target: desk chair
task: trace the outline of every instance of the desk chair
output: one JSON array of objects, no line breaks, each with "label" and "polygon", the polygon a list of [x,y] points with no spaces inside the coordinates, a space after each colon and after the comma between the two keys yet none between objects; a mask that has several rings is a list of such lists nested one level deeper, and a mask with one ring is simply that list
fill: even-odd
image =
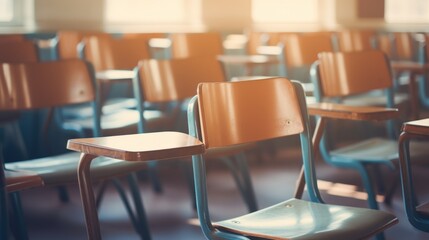
[{"label": "desk chair", "polygon": [[429,204],[426,200],[423,204],[419,204],[418,194],[415,190],[413,177],[412,164],[410,156],[410,142],[415,140],[428,139],[429,133],[429,119],[422,119],[403,123],[401,134],[399,138],[399,155],[400,165],[401,181],[404,203],[407,216],[410,223],[416,228],[422,231],[429,232]]},{"label": "desk chair", "polygon": [[397,218],[389,213],[376,210],[337,206],[323,204],[317,185],[310,133],[304,93],[301,85],[282,78],[272,78],[263,80],[245,81],[222,83],[201,83],[198,87],[197,96],[192,99],[188,107],[189,127],[190,135],[197,137],[203,142],[207,150],[226,147],[269,139],[299,135],[301,142],[302,158],[305,168],[305,176],[311,201],[292,199],[249,214],[218,222],[212,222],[209,212],[204,158],[200,155],[193,156],[193,162],[198,215],[202,230],[207,239],[365,239],[388,228],[397,222]]},{"label": "desk chair", "polygon": [[[92,113],[94,117],[92,124],[94,136],[100,136],[101,132],[100,119],[97,109],[95,81],[91,66],[82,60],[73,59],[60,61],[40,63],[27,63],[11,64],[5,63],[0,66],[0,76],[5,76],[0,83],[1,100],[0,105],[0,111],[28,111],[49,108],[56,108],[66,105],[88,102],[92,104]],[[77,166],[80,154],[74,153],[66,153],[58,155],[5,164],[6,169],[16,171],[33,171],[42,179],[44,186],[56,186],[77,183]],[[147,227],[141,201],[136,185],[134,175],[128,175],[128,180],[131,188],[135,209],[135,214],[118,180],[114,180],[113,184],[118,190],[135,228],[142,238],[151,239]],[[123,164],[112,159],[103,158],[93,164],[92,169],[97,179],[103,179],[122,175],[145,168],[142,164]],[[49,135],[41,141],[46,144]],[[49,127],[49,117],[45,125]],[[49,130],[53,129],[45,127]]]},{"label": "desk chair", "polygon": [[[194,96],[197,86],[201,82],[225,82],[224,77],[220,63],[216,59],[209,56],[196,57],[165,60],[142,60],[137,69],[137,76],[134,80],[133,87],[138,104],[138,109],[140,114],[139,131],[140,133],[171,130],[187,132],[186,109],[186,104],[189,99]],[[245,145],[236,148],[224,149],[224,151],[208,151],[205,155],[206,158],[219,158],[224,161],[231,172],[244,199],[248,206],[249,211],[255,211],[257,207],[252,185],[243,152],[251,149],[255,147],[254,145]],[[145,116],[145,103],[163,103],[168,104],[171,109],[157,120],[162,123],[154,126]],[[233,162],[228,158],[236,158]],[[192,179],[189,179],[192,185]]]},{"label": "desk chair", "polygon": [[[319,60],[313,65],[311,74],[315,87],[315,97],[318,102],[340,101],[350,96],[366,93],[375,90],[381,90],[385,91],[385,99],[386,107],[393,108],[393,102],[392,81],[388,58],[380,51],[362,51],[360,52],[340,52],[336,53],[330,52],[324,52],[319,54]],[[324,160],[331,165],[342,168],[349,168],[357,170],[363,179],[364,187],[368,194],[368,202],[370,207],[374,209],[378,209],[378,205],[376,201],[372,178],[369,169],[375,168],[377,172],[377,166],[385,165],[394,168],[393,161],[398,158],[398,154],[396,144],[394,120],[389,120],[387,126],[386,132],[390,135],[390,138],[373,137],[341,148],[332,149],[332,143],[327,140],[326,133],[320,144],[320,149]],[[380,187],[383,179],[379,179]],[[387,201],[391,197],[386,197]]]}]

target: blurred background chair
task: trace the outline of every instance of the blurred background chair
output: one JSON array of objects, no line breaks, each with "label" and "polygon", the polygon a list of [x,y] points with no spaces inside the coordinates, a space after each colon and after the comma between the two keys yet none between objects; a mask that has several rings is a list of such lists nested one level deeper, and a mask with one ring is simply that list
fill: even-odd
[{"label": "blurred background chair", "polygon": [[[1,73],[7,81],[1,81],[1,112],[15,111],[19,112],[36,111],[44,108],[54,110],[64,105],[88,102],[92,103],[92,117],[93,136],[101,136],[100,119],[97,109],[94,73],[90,65],[82,60],[74,59],[70,60],[56,61],[41,63],[5,63],[1,65]],[[80,154],[74,152],[55,155],[46,155],[41,158],[32,158],[17,162],[6,163],[5,168],[14,171],[30,171],[35,173],[42,179],[44,186],[56,186],[77,183],[77,166]],[[113,184],[117,189],[133,224],[140,236],[147,239],[149,235],[141,200],[136,184],[135,175],[128,175],[128,181],[131,189],[135,213],[118,179],[114,179]],[[101,158],[92,167],[97,179],[110,178],[114,176],[122,176],[134,171],[144,169],[146,165],[138,164],[124,164],[112,159]],[[38,130],[41,134],[39,140],[34,142],[41,144],[37,147],[43,149],[56,146],[49,140],[53,138],[60,142],[58,135],[53,132],[52,119],[48,114],[43,124],[38,125]],[[103,182],[101,189],[105,187],[108,182]],[[11,138],[3,138],[3,142],[7,142]],[[101,203],[100,197],[97,203]],[[60,145],[62,150],[64,145]]]},{"label": "blurred background chair", "polygon": [[396,223],[398,219],[389,213],[374,210],[328,205],[324,205],[317,186],[307,112],[303,88],[297,83],[293,83],[286,79],[279,78],[251,81],[245,81],[226,83],[203,83],[198,86],[198,96],[191,100],[188,113],[190,134],[202,140],[208,150],[274,138],[293,136],[299,134],[301,142],[302,159],[305,167],[305,175],[311,201],[305,201],[297,199],[291,199],[249,214],[218,222],[212,222],[209,211],[206,181],[205,162],[201,155],[193,156],[194,173],[198,212],[201,227],[207,239],[247,239],[251,238],[266,239],[319,239],[325,238],[334,239],[364,239],[380,232]]},{"label": "blurred background chair", "polygon": [[[313,65],[311,74],[315,85],[315,97],[318,102],[342,102],[347,97],[365,93],[375,90],[381,90],[385,91],[385,106],[390,108],[394,107],[393,100],[392,80],[388,60],[384,54],[380,51],[362,51],[360,52],[340,52],[336,53],[332,52],[324,52],[319,54],[319,59],[317,63]],[[390,124],[387,124],[385,131],[376,131],[377,128],[365,125],[362,130],[363,136],[352,138],[347,140],[355,143],[341,147],[335,144],[340,142],[340,133],[336,133],[331,130],[324,134],[331,137],[324,137],[320,144],[320,149],[324,160],[328,163],[334,166],[354,169],[360,173],[364,184],[364,187],[368,194],[368,202],[370,207],[374,209],[378,209],[378,205],[376,199],[376,192],[373,187],[374,182],[372,179],[377,177],[379,185],[385,180],[381,178],[379,169],[377,175],[371,176],[371,169],[377,168],[382,164],[394,169],[393,160],[398,159],[398,154],[396,144],[396,130],[395,123],[390,120]],[[381,138],[379,134],[387,136],[390,134],[390,138]],[[363,137],[364,141],[358,141]],[[346,141],[342,135],[343,142]],[[361,104],[365,107],[365,102]],[[350,125],[355,127],[360,125]]]}]

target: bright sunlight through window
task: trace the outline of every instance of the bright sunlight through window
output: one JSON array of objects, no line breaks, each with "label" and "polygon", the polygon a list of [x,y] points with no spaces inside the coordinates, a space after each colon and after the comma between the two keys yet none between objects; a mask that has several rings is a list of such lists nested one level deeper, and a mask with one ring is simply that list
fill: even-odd
[{"label": "bright sunlight through window", "polygon": [[256,0],[252,0],[252,17],[254,22],[265,23],[313,23],[318,21],[318,0]]}]

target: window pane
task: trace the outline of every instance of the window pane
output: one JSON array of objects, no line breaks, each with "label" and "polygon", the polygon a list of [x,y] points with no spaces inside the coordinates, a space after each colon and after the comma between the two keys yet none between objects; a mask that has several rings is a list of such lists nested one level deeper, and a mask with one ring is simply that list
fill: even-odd
[{"label": "window pane", "polygon": [[425,22],[429,21],[429,0],[386,0],[385,11],[385,17],[387,22]]},{"label": "window pane", "polygon": [[13,6],[13,0],[0,0],[0,22],[9,22],[13,20],[14,15]]},{"label": "window pane", "polygon": [[256,0],[252,0],[252,17],[254,22],[269,22],[304,23],[308,23],[317,22],[318,18],[318,0]]}]

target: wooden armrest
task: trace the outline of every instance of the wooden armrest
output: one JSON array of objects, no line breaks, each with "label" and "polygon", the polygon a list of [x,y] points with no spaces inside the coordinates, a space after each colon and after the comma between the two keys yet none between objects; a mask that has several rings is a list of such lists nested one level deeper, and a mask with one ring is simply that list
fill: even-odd
[{"label": "wooden armrest", "polygon": [[392,69],[396,71],[410,71],[417,74],[423,74],[429,72],[429,64],[424,64],[416,62],[404,61],[392,61],[391,64]]},{"label": "wooden armrest", "polygon": [[418,120],[403,123],[402,127],[402,131],[404,132],[421,135],[428,135],[429,137],[429,118],[424,119]]},{"label": "wooden armrest", "polygon": [[92,138],[70,139],[67,144],[67,149],[76,151],[96,156],[102,156],[129,161],[142,161],[157,160],[184,157],[204,153],[205,149],[204,144],[197,139],[190,136],[184,133],[176,132],[153,132],[155,133],[150,133],[126,135]]},{"label": "wooden armrest", "polygon": [[334,118],[338,119],[361,120],[384,120],[396,118],[400,115],[399,114],[398,109],[394,108],[372,107],[362,106],[351,106],[338,104],[328,103],[314,103],[307,106],[309,115],[317,115],[323,117]]}]

